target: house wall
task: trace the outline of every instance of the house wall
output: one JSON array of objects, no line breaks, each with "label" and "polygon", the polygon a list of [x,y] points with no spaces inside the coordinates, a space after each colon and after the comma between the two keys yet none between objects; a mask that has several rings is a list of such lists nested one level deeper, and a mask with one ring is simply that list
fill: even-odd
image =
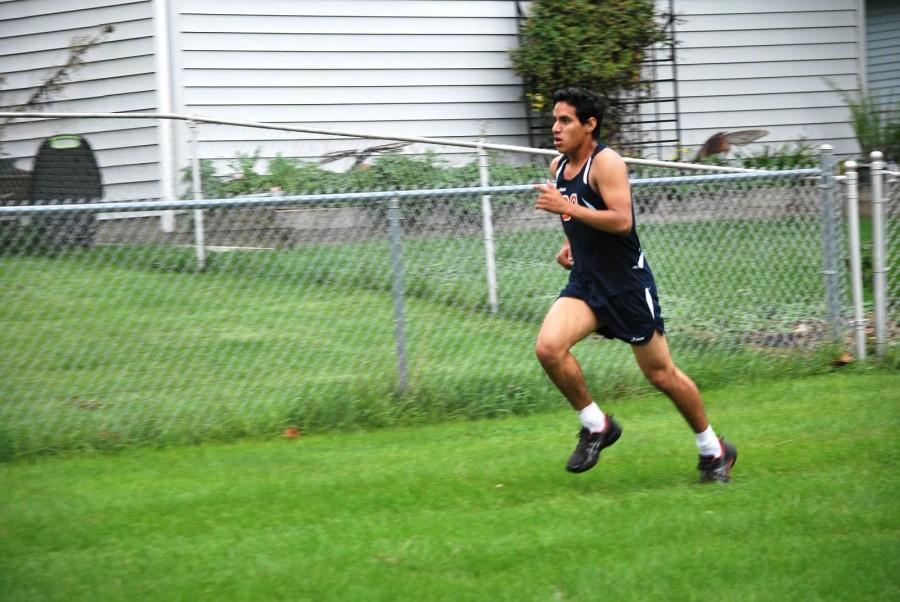
[{"label": "house wall", "polygon": [[[848,119],[848,111],[838,90],[857,90],[860,54],[856,0],[755,0],[751,2],[712,0],[675,0],[674,9],[680,21],[677,25],[677,71],[682,147],[689,147],[688,158],[708,138],[717,132],[759,128],[768,130],[769,134],[741,152],[753,152],[765,145],[776,147],[802,139],[811,144],[830,143],[839,155],[853,154],[858,150]],[[673,94],[670,84],[662,84],[656,92],[663,97]],[[659,78],[672,77],[671,69],[661,68]],[[668,0],[657,0],[660,11],[668,9]]]},{"label": "house wall", "polygon": [[867,88],[869,93],[880,99],[886,108],[893,108],[900,100],[900,4],[895,0],[867,0],[865,9],[866,13],[866,30]]},{"label": "house wall", "polygon": [[[485,137],[491,142],[526,145],[528,141],[521,81],[511,70],[508,50],[518,44],[515,1],[317,0],[169,0],[174,111],[342,130],[466,139]],[[849,155],[858,151],[839,90],[855,90],[862,57],[856,0],[759,0],[739,3],[716,0],[677,0],[677,71],[682,147],[697,148],[714,132],[763,127],[770,134],[753,146],[778,145],[799,140],[833,143],[838,154]],[[0,0],[0,68],[7,78],[0,92],[0,104],[7,109],[21,103],[67,56],[73,37],[95,34],[106,23],[116,29],[101,45],[88,51],[83,66],[71,74],[66,85],[38,109],[56,111],[155,111],[167,104],[159,98],[153,16],[155,1],[147,0]],[[150,122],[72,120],[8,124],[1,149],[26,169],[41,139],[56,133],[83,133],[98,152],[108,199],[153,197],[159,195],[159,157],[175,157],[175,170],[186,166],[186,129],[178,125],[179,146],[162,150],[159,129]],[[257,131],[211,126],[199,130],[204,157],[225,161],[260,148],[263,155],[316,156],[362,143],[322,135],[264,135]],[[893,82],[897,71],[874,60],[885,37],[890,60],[898,29],[870,10],[869,83]],[[669,97],[675,91],[663,84],[656,94]],[[662,158],[674,158],[676,148],[661,149]],[[869,0],[869,5],[891,5],[891,0]],[[657,0],[660,9],[668,9],[668,0]],[[664,66],[657,77],[672,77]]]},{"label": "house wall", "polygon": [[[482,137],[493,143],[528,145],[521,80],[511,70],[507,51],[517,45],[516,3],[508,1],[392,1],[348,0],[328,3],[317,0],[271,0],[253,3],[235,0],[183,0],[177,4],[175,58],[180,94],[176,102],[184,113],[385,135],[394,134],[472,140]],[[206,158],[221,159],[262,146],[262,155],[311,156],[374,144],[370,142],[324,136],[282,135],[262,145],[251,130],[207,126],[200,131]],[[304,137],[316,143],[302,144]]]},{"label": "house wall", "polygon": [[[102,43],[85,52],[82,65],[69,73],[60,89],[51,93],[49,98],[31,107],[32,111],[83,112],[155,111],[156,95],[152,10],[150,1],[106,0],[8,0],[0,3],[0,72],[6,77],[0,88],[0,108],[10,111],[24,103],[43,82],[67,61],[73,40],[97,35],[106,24],[115,28]],[[18,168],[30,169],[33,157],[42,140],[55,134],[70,133],[83,135],[95,150],[102,173],[106,199],[154,197],[158,195],[158,155],[156,127],[152,121],[73,119],[49,121],[16,121],[5,125],[0,151],[15,161]]]}]

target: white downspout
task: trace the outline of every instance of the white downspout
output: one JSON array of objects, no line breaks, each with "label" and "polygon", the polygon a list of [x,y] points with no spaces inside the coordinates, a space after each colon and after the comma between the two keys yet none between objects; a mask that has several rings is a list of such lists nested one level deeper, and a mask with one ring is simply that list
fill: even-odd
[{"label": "white downspout", "polygon": [[[157,99],[157,111],[161,113],[173,113],[172,66],[170,40],[169,0],[153,0],[153,11]],[[177,198],[176,187],[176,168],[174,158],[174,121],[169,119],[162,119],[158,121],[159,142],[158,146],[159,163],[160,198],[165,200]],[[172,232],[175,228],[175,211],[165,211],[161,217],[161,229],[165,232]]]}]

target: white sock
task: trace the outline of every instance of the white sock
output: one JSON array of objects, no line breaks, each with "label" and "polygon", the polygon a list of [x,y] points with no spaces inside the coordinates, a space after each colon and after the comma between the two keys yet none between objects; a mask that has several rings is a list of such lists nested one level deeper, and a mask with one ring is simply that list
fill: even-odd
[{"label": "white sock", "polygon": [[722,453],[721,445],[718,438],[710,425],[706,430],[700,433],[696,434],[696,442],[700,456],[710,456],[719,457]]},{"label": "white sock", "polygon": [[583,426],[592,432],[600,432],[604,430],[606,426],[606,417],[595,402],[591,402],[591,404],[579,411],[579,417]]}]

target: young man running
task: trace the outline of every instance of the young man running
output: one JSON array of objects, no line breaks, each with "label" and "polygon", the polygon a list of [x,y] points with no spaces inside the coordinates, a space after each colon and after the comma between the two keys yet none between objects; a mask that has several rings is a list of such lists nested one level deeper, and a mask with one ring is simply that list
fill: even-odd
[{"label": "young man running", "polygon": [[578,342],[594,332],[629,343],[640,368],[648,381],[671,399],[695,433],[700,457],[698,466],[701,480],[727,482],[738,454],[734,446],[714,434],[695,383],[674,364],[668,349],[654,279],[636,232],[630,186],[625,162],[615,151],[597,141],[602,119],[602,100],[592,92],[581,88],[565,88],[554,93],[554,124],[552,130],[555,148],[562,154],[550,164],[556,182],[537,185],[536,209],[560,215],[566,238],[555,260],[570,272],[569,281],[545,317],[536,344],[536,354],[546,373],[577,412],[582,424],[577,446],[565,467],[572,472],[585,472],[597,463],[601,450],[616,443],[622,431],[618,423],[599,409],[587,389],[581,367],[570,350]]}]

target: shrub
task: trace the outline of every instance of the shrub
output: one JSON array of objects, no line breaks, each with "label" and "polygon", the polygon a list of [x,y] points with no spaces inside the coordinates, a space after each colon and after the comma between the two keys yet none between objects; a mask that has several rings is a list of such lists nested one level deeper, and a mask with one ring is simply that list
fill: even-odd
[{"label": "shrub", "polygon": [[626,93],[642,89],[641,72],[646,49],[669,38],[657,18],[652,0],[536,0],[530,5],[530,15],[523,30],[520,46],[510,52],[514,70],[524,78],[527,95],[535,112],[548,119],[552,111],[549,100],[556,89],[566,86],[581,86],[593,90],[607,98],[607,109],[602,128],[603,139],[620,143],[620,126],[629,108],[622,101]]}]

